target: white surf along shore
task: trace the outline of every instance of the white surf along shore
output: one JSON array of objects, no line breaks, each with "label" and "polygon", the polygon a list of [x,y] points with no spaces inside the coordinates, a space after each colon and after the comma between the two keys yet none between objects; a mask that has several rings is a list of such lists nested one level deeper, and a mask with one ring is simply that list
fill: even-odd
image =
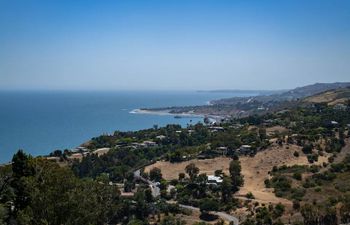
[{"label": "white surf along shore", "polygon": [[185,113],[171,113],[170,110],[153,110],[139,109],[135,109],[131,111],[130,112],[130,113],[135,114],[147,114],[151,115],[168,116],[174,116],[187,117],[191,117],[202,118],[206,117],[205,115],[197,114],[189,112]]},{"label": "white surf along shore", "polygon": [[[153,110],[143,109],[137,108],[139,109],[134,109],[129,112],[129,113],[134,114],[145,114],[161,116],[174,116],[192,118],[207,118],[211,121],[209,122],[216,122],[220,121],[225,118],[224,117],[215,115],[205,114],[200,114],[193,112],[195,111],[191,111],[180,113],[173,113],[169,112],[172,110]],[[205,104],[211,106],[209,105],[213,105],[211,101],[207,101]]]},{"label": "white surf along shore", "polygon": [[145,114],[163,116],[175,116],[193,118],[205,118],[205,117],[209,118],[212,122],[219,121],[223,118],[220,116],[211,115],[197,114],[191,111],[183,113],[171,113],[170,110],[155,110],[139,109],[135,109],[131,111],[128,113],[137,114]]}]

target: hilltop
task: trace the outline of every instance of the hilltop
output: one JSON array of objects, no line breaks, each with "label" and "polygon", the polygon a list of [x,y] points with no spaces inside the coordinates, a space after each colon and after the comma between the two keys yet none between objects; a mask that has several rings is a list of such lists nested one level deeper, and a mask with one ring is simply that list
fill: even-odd
[{"label": "hilltop", "polygon": [[[263,103],[266,103],[270,101],[284,101],[289,100],[289,101],[301,99],[306,97],[315,95],[329,90],[333,90],[343,88],[350,87],[350,82],[337,82],[333,83],[317,83],[310,85],[299,87],[280,93],[273,94],[269,95],[262,95],[254,97],[253,100]],[[245,97],[241,98],[232,98],[216,100],[211,102],[213,104],[236,104],[236,101],[239,99],[244,102],[245,99],[251,99],[248,97],[249,98]]]},{"label": "hilltop", "polygon": [[346,88],[341,88],[333,90],[326,91],[312,96],[308,97],[303,100],[304,102],[313,103],[327,103],[328,105],[345,104],[346,104],[350,97],[350,86]]}]

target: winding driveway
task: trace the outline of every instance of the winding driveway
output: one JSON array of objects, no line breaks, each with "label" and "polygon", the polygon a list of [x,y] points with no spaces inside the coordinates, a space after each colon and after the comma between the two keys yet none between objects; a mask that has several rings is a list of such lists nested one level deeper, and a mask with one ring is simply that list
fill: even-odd
[{"label": "winding driveway", "polygon": [[[134,178],[142,181],[146,183],[150,186],[152,192],[152,196],[155,197],[161,196],[160,195],[160,190],[157,184],[141,176],[140,170],[136,170],[135,172],[134,170]],[[239,224],[239,220],[235,217],[225,212],[212,212],[212,214],[216,215],[226,221],[231,222],[235,225],[237,225]],[[179,203],[179,207],[193,211],[200,211],[200,209],[196,207],[180,204]]]},{"label": "winding driveway", "polygon": [[135,172],[134,170],[134,178],[142,181],[148,184],[151,189],[152,192],[152,196],[156,198],[156,197],[160,196],[160,189],[157,184],[156,182],[153,182],[141,176],[141,174],[140,170],[136,170]]}]

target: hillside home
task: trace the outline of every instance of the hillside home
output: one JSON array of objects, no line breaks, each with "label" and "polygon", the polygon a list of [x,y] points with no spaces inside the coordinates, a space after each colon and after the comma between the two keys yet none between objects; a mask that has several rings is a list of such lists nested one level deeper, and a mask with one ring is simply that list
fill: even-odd
[{"label": "hillside home", "polygon": [[147,147],[153,147],[157,146],[157,143],[152,141],[144,141],[143,144]]},{"label": "hillside home", "polygon": [[94,151],[93,150],[93,154],[98,154],[96,155],[101,156],[108,153],[110,149],[111,148],[100,148],[98,149]]},{"label": "hillside home", "polygon": [[251,149],[251,146],[249,145],[242,145],[238,150],[238,152],[242,154],[246,154],[250,153]]},{"label": "hillside home", "polygon": [[155,137],[157,138],[156,139],[162,140],[166,138],[167,137],[163,135],[159,135]]},{"label": "hillside home", "polygon": [[228,151],[228,148],[223,146],[221,147],[217,147],[217,149],[216,150],[224,155],[226,155]]},{"label": "hillside home", "polygon": [[208,180],[207,184],[215,184],[213,185],[221,184],[223,181],[221,177],[213,175],[208,175]]},{"label": "hillside home", "polygon": [[345,111],[347,108],[347,106],[343,104],[339,103],[340,104],[336,104],[334,107],[335,110],[340,110]]}]

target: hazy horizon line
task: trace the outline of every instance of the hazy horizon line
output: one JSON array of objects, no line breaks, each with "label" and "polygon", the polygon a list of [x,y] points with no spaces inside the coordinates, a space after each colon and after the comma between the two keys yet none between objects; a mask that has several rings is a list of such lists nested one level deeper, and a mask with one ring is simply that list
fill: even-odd
[{"label": "hazy horizon line", "polygon": [[346,83],[350,83],[350,81],[336,81],[332,82],[320,82],[308,83],[303,85],[299,85],[287,88],[195,88],[191,89],[183,88],[71,88],[73,87],[65,88],[0,88],[0,91],[3,92],[10,91],[8,92],[19,91],[36,91],[41,92],[39,91],[51,92],[49,91],[56,92],[61,92],[66,91],[73,92],[77,91],[90,92],[107,92],[130,91],[140,92],[145,91],[181,91],[204,92],[240,92],[253,91],[266,92],[271,91],[275,92],[282,91],[286,91],[301,87],[318,84],[323,84]]},{"label": "hazy horizon line", "polygon": [[236,92],[257,91],[263,92],[270,91],[278,91],[291,90],[289,89],[179,89],[147,89],[96,89],[90,88],[92,89],[87,89],[83,88],[85,89],[0,89],[0,92],[117,92],[126,91],[145,92],[160,91],[164,92],[168,91],[170,92],[174,91],[179,92],[183,91],[188,92],[214,92],[212,93],[219,92],[231,92],[238,91]]}]

